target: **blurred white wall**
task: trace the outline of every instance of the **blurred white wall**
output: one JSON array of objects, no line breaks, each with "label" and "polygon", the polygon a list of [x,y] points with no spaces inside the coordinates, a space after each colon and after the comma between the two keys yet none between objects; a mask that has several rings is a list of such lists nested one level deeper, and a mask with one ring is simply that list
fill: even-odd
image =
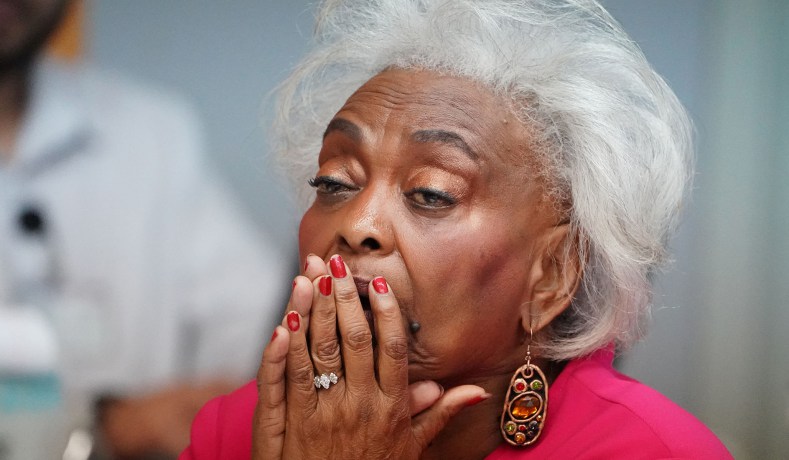
[{"label": "blurred white wall", "polygon": [[264,157],[265,145],[261,118],[263,98],[284,77],[305,51],[313,27],[313,10],[307,0],[236,0],[230,3],[205,0],[113,0],[89,2],[90,32],[88,56],[93,62],[179,91],[194,101],[204,121],[209,154],[261,225],[274,238],[295,249],[295,229],[298,219]]},{"label": "blurred white wall", "polygon": [[[621,360],[623,370],[653,386],[702,419],[726,442],[737,458],[782,458],[789,449],[789,333],[789,314],[783,302],[788,296],[789,243],[783,233],[789,226],[789,84],[789,3],[782,0],[754,0],[747,3],[729,0],[604,0],[604,4],[618,18],[689,109],[697,125],[699,158],[695,190],[682,228],[674,243],[676,265],[658,281],[653,329],[649,339]],[[175,88],[193,97],[204,118],[211,157],[270,236],[295,249],[295,225],[298,218],[264,160],[264,135],[259,117],[262,99],[305,51],[312,25],[311,1],[240,0],[232,2],[212,2],[205,0],[115,0],[92,3],[92,59],[99,64]]]}]

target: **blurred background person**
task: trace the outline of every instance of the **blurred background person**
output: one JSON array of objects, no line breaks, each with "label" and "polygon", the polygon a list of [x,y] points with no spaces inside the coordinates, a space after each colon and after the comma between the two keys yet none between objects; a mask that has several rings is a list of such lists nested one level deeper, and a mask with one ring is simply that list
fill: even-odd
[{"label": "blurred background person", "polygon": [[[65,448],[68,431],[91,424],[89,409],[95,407],[99,447],[91,449],[118,458],[176,454],[187,444],[189,423],[197,409],[209,398],[250,378],[256,369],[267,332],[277,320],[289,273],[282,269],[283,253],[276,242],[254,231],[249,221],[203,159],[203,132],[191,107],[178,97],[84,65],[68,65],[43,57],[44,45],[70,6],[67,0],[0,0],[0,458],[52,458]],[[84,437],[71,440],[89,445],[93,441]]]}]

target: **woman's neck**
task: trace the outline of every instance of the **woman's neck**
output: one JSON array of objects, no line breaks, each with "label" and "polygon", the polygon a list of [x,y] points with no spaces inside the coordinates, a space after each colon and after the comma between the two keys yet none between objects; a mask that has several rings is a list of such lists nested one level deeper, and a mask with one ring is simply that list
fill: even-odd
[{"label": "woman's neck", "polygon": [[[432,442],[421,458],[425,460],[443,459],[450,458],[460,460],[478,460],[484,458],[499,446],[502,441],[499,426],[503,401],[510,378],[506,377],[480,385],[493,395],[490,398],[470,407],[465,408],[452,418],[447,425]],[[504,387],[504,391],[500,390],[503,382]]]},{"label": "woman's neck", "polygon": [[[512,377],[512,373],[498,375],[487,378],[483,381],[468,382],[485,388],[492,396],[476,405],[463,409],[449,421],[447,425],[432,442],[421,458],[427,460],[451,458],[461,460],[476,460],[483,459],[501,445],[503,439],[500,431],[500,427],[503,405]],[[534,362],[544,371],[550,387],[561,372],[567,362]]]}]

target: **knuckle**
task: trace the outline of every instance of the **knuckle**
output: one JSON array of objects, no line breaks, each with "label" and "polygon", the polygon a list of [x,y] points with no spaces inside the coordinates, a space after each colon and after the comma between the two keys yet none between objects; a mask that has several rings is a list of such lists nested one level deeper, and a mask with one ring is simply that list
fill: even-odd
[{"label": "knuckle", "polygon": [[261,366],[269,366],[273,365],[280,364],[286,360],[286,356],[283,354],[276,353],[270,346],[265,348],[263,354],[261,362]]},{"label": "knuckle", "polygon": [[306,389],[311,389],[314,384],[313,379],[313,371],[311,366],[304,365],[300,365],[291,369],[288,376],[290,381],[298,388],[303,390]]},{"label": "knuckle", "polygon": [[321,324],[333,324],[336,320],[336,311],[332,308],[325,307],[321,307],[313,310],[313,320]]},{"label": "knuckle", "polygon": [[262,407],[268,411],[271,411],[280,408],[285,402],[285,397],[284,393],[273,395],[267,395],[261,399]]},{"label": "knuckle", "polygon": [[262,431],[266,433],[270,436],[275,436],[280,435],[285,433],[286,424],[284,420],[277,417],[263,416],[256,419],[257,431]]},{"label": "knuckle", "polygon": [[286,357],[286,360],[294,356],[300,358],[307,355],[308,351],[306,341],[301,340],[297,340],[292,342],[290,346],[291,348],[289,352],[291,355]]},{"label": "knuckle", "polygon": [[401,320],[401,313],[399,309],[394,303],[381,302],[377,308],[376,315],[382,320],[388,323],[392,323]]},{"label": "knuckle", "polygon": [[354,286],[338,286],[335,292],[335,298],[336,302],[345,304],[348,303],[352,303],[358,301],[358,294]]},{"label": "knuckle", "polygon": [[257,384],[259,389],[264,386],[273,386],[278,385],[283,383],[284,379],[284,374],[280,371],[278,372],[262,372],[258,379]]},{"label": "knuckle", "polygon": [[397,362],[404,362],[407,360],[408,352],[408,340],[404,337],[391,337],[379,345],[383,351],[388,357]]},{"label": "knuckle", "polygon": [[315,349],[314,355],[316,359],[325,363],[336,361],[340,359],[340,350],[338,342],[335,340],[330,340],[319,344]]},{"label": "knuckle", "polygon": [[372,345],[372,334],[369,328],[366,324],[360,324],[350,328],[344,338],[344,344],[350,351],[357,352],[368,351]]}]

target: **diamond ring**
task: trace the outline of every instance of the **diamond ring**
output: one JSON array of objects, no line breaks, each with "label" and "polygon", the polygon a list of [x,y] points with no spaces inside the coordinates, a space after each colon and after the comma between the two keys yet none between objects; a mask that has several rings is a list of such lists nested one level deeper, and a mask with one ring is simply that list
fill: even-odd
[{"label": "diamond ring", "polygon": [[321,388],[328,389],[332,384],[336,384],[338,381],[338,376],[333,372],[329,374],[321,374],[321,376],[315,376],[314,381],[315,387],[319,389]]}]

